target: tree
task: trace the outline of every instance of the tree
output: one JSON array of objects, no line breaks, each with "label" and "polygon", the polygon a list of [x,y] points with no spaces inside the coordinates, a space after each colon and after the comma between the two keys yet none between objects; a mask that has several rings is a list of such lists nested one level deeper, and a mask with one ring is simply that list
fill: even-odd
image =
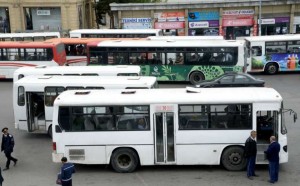
[{"label": "tree", "polygon": [[110,18],[110,28],[113,28],[114,24],[114,17],[113,13],[110,8],[109,4],[112,3],[152,3],[165,2],[168,0],[99,0],[97,3],[96,0],[95,1],[95,10],[97,26],[100,24],[100,25],[104,25],[102,21],[101,20],[105,19],[105,15],[108,14]]}]

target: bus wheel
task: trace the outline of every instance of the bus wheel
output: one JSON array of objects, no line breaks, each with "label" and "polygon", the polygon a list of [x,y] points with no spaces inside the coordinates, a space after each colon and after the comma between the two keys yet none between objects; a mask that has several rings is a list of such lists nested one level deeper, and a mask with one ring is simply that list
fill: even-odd
[{"label": "bus wheel", "polygon": [[277,64],[273,63],[269,63],[271,64],[267,64],[265,68],[265,73],[272,75],[277,73],[278,72],[278,68]]},{"label": "bus wheel", "polygon": [[132,172],[137,168],[138,164],[138,157],[136,153],[131,149],[127,148],[119,148],[121,149],[117,149],[112,155],[111,160],[111,164],[113,168],[116,172],[123,173],[128,173]]},{"label": "bus wheel", "polygon": [[52,125],[50,125],[47,132],[50,137],[52,138],[53,137],[52,130]]},{"label": "bus wheel", "polygon": [[190,84],[197,85],[195,84],[199,83],[205,79],[203,73],[198,71],[194,71],[196,72],[192,72],[189,78],[190,82],[192,83]]},{"label": "bus wheel", "polygon": [[244,149],[240,147],[230,147],[226,149],[225,149],[222,155],[221,160],[222,165],[228,170],[233,171],[239,171],[245,169],[247,161],[246,160],[243,156],[244,152]]}]

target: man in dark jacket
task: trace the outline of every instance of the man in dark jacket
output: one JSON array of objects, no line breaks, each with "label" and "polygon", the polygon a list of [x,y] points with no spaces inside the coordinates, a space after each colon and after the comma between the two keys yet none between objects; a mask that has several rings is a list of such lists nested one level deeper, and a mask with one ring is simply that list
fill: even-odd
[{"label": "man in dark jacket", "polygon": [[270,144],[268,148],[265,152],[266,155],[269,162],[269,173],[270,179],[269,181],[270,183],[274,183],[278,181],[279,162],[279,160],[280,145],[277,141],[276,143],[276,138],[275,136],[271,136],[270,139]]},{"label": "man in dark jacket", "polygon": [[251,131],[250,137],[246,140],[245,145],[244,155],[247,159],[247,175],[248,179],[253,179],[253,176],[259,176],[255,174],[255,165],[257,150],[257,144],[255,139],[256,137],[256,131]]},{"label": "man in dark jacket", "polygon": [[61,160],[62,164],[63,164],[61,168],[61,174],[60,172],[62,186],[72,186],[72,174],[76,172],[75,171],[74,164],[70,163],[67,162],[67,158],[65,157],[64,156]]},{"label": "man in dark jacket", "polygon": [[13,151],[14,145],[15,144],[14,139],[12,135],[8,133],[8,128],[6,127],[5,126],[2,130],[3,134],[2,138],[1,151],[4,151],[5,155],[7,159],[6,166],[3,170],[8,170],[10,165],[10,161],[13,161],[14,163],[15,166],[18,160],[10,155]]}]

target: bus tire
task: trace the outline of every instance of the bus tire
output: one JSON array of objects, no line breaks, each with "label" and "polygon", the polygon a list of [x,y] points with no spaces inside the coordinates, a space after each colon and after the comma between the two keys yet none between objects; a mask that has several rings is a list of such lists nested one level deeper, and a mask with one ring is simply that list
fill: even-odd
[{"label": "bus tire", "polygon": [[52,123],[48,128],[47,135],[48,133],[49,137],[53,138],[51,137],[53,137],[52,130]]},{"label": "bus tire", "polygon": [[241,147],[235,146],[227,148],[223,151],[223,153],[221,158],[221,162],[225,169],[229,170],[230,171],[240,171],[245,169],[247,163],[246,158],[243,157],[244,151],[245,150]]},{"label": "bus tire", "polygon": [[277,64],[275,63],[270,63],[266,65],[265,69],[265,73],[270,74],[268,75],[273,75],[277,73],[278,72],[278,68],[279,68]]},{"label": "bus tire", "polygon": [[195,85],[199,83],[205,79],[205,78],[202,72],[198,71],[195,71],[191,73],[189,77],[189,80],[191,84]]},{"label": "bus tire", "polygon": [[122,173],[128,173],[132,172],[137,168],[138,164],[138,157],[136,153],[136,152],[129,148],[119,148],[112,154],[111,161],[112,168],[117,172]]}]

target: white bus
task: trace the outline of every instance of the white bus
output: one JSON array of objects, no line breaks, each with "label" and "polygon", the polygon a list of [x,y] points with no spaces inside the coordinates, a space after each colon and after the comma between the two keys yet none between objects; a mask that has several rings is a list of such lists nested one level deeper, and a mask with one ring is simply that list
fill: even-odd
[{"label": "white bus", "polygon": [[69,32],[70,38],[145,38],[151,36],[162,36],[163,34],[161,29],[79,29],[77,30],[73,30]]},{"label": "white bus", "polygon": [[220,76],[226,72],[236,71],[239,72],[246,72],[246,65],[245,41],[229,41],[219,39],[221,40],[203,40],[200,42],[197,40],[174,40],[170,41],[166,40],[142,40],[120,41],[104,41],[97,43],[89,43],[87,52],[88,54],[88,65],[126,65],[130,64],[135,65],[140,65],[142,70],[142,75],[149,76],[156,76],[159,81],[189,81],[193,84],[196,84],[204,80],[210,80]]},{"label": "white bus", "polygon": [[245,39],[248,50],[251,51],[249,56],[248,63],[249,63],[248,70],[250,72],[264,72],[268,74],[275,74],[279,72],[286,71],[300,71],[300,34],[296,34],[294,35],[278,35],[266,36],[246,37]]},{"label": "white bus", "polygon": [[44,41],[48,39],[55,38],[59,38],[61,37],[59,32],[35,32],[31,33],[8,33],[0,34],[0,41]]},{"label": "white bus", "polygon": [[51,136],[52,113],[53,103],[56,97],[63,91],[73,89],[134,89],[153,88],[157,88],[158,85],[155,77],[142,77],[138,76],[130,77],[124,77],[120,76],[118,77],[108,76],[104,77],[94,76],[86,76],[82,77],[76,76],[27,76],[15,82],[13,88],[13,102],[15,122],[15,129],[24,130],[28,132],[39,133],[47,133]]},{"label": "white bus", "polygon": [[141,70],[139,66],[117,65],[119,66],[93,66],[95,67],[89,66],[61,66],[57,67],[53,66],[47,66],[27,67],[23,67],[16,70],[13,75],[13,80],[16,81],[26,76],[31,75],[38,75],[59,76],[137,76],[141,75]]},{"label": "white bus", "polygon": [[[158,89],[126,91],[118,90],[107,90],[67,91],[59,95],[54,103],[53,118],[53,150],[52,157],[54,162],[59,162],[64,155],[72,162],[80,164],[111,164],[114,170],[118,172],[133,172],[138,165],[222,165],[229,170],[243,170],[247,163],[243,156],[245,140],[249,137],[251,131],[256,129],[258,149],[257,164],[266,164],[264,157],[264,151],[269,144],[269,137],[275,134],[281,146],[280,157],[280,163],[288,162],[287,139],[287,132],[284,121],[283,110],[283,101],[281,95],[275,90],[271,88],[224,88],[204,89],[189,88],[185,89]],[[84,120],[92,120],[96,125],[91,129],[83,128]]]}]

